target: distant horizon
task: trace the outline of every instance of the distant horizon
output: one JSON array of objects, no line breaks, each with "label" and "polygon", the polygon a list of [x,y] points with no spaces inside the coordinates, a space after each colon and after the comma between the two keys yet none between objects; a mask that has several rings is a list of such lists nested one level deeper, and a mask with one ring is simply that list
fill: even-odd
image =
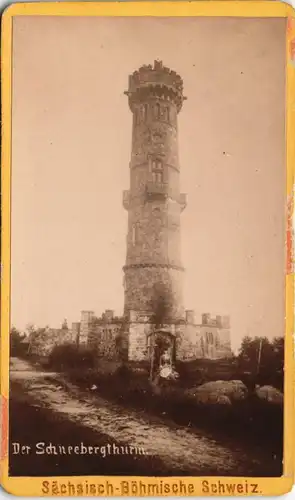
[{"label": "distant horizon", "polygon": [[204,313],[229,315],[232,346],[234,353],[245,336],[266,336],[270,339],[285,334],[285,100],[285,19],[229,18],[84,18],[75,17],[20,16],[13,19],[12,201],[11,324],[22,331],[30,323],[58,328],[66,317],[68,324],[80,320],[80,310],[93,310],[98,317],[106,308],[123,312],[123,268],[126,254],[127,214],[122,205],[122,191],[129,188],[132,118],[124,91],[128,88],[128,76],[141,66],[159,59],[184,79],[184,93],[187,97],[178,119],[181,191],[188,194],[188,205],[181,217],[182,262],[186,271],[183,293],[185,310],[194,309],[197,317]]}]

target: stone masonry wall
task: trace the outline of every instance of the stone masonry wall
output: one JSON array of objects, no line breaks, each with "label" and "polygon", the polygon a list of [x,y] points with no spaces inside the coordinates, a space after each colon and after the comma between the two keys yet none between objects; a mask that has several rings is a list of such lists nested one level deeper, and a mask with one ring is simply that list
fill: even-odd
[{"label": "stone masonry wall", "polygon": [[152,302],[154,298],[154,294],[155,288],[159,283],[164,285],[171,289],[173,300],[172,314],[176,317],[182,317],[184,313],[182,299],[182,272],[177,270],[166,267],[131,267],[125,270],[125,308],[128,310],[137,310],[142,311],[151,310]]},{"label": "stone masonry wall", "polygon": [[[180,193],[177,123],[177,115],[182,103],[182,80],[176,73],[156,62],[153,67],[143,67],[129,77],[129,88],[127,94],[129,98],[129,105],[133,115],[132,148],[130,167],[130,190],[124,193],[124,206],[128,211],[128,223],[127,246],[124,285],[125,300],[124,307],[125,314],[132,310],[151,310],[155,286],[162,285],[170,290],[173,304],[171,313],[177,318],[183,316],[182,291],[183,270],[181,265],[180,244],[180,214],[184,207]],[[137,337],[137,330],[131,324],[129,334],[133,338]],[[165,84],[159,85],[162,76]]]},{"label": "stone masonry wall", "polygon": [[88,346],[95,349],[99,357],[103,357],[106,359],[118,359],[118,336],[120,332],[120,325],[117,323],[107,323],[100,325],[93,325],[90,330],[89,338],[88,342]]},{"label": "stone masonry wall", "polygon": [[152,330],[152,325],[148,323],[131,323],[129,326],[129,338],[128,359],[132,361],[142,361],[148,359],[148,335]]},{"label": "stone masonry wall", "polygon": [[88,341],[89,331],[92,320],[94,316],[94,312],[92,311],[82,311],[81,314],[81,319],[79,337],[79,345],[87,345]]},{"label": "stone masonry wall", "polygon": [[170,199],[154,199],[147,202],[139,200],[130,213],[128,223],[127,250],[126,265],[130,265],[143,263],[172,265],[181,267],[180,236],[180,206],[174,201]]},{"label": "stone masonry wall", "polygon": [[[229,337],[229,330],[225,331],[217,328],[208,330],[204,330],[203,325],[190,325],[183,323],[172,325],[164,325],[164,328],[176,334],[176,358],[181,361],[190,361],[202,358],[214,359],[230,357],[231,353]],[[128,359],[134,361],[140,361],[147,360],[149,356],[148,343],[148,336],[154,329],[154,325],[149,323],[137,322],[130,322],[128,332]]]},{"label": "stone masonry wall", "polygon": [[[177,126],[177,115],[175,107],[172,102],[167,101],[154,98],[149,98],[146,102],[138,105],[134,111],[133,120],[132,149],[131,163],[132,167],[137,165],[146,164],[150,155],[158,155],[162,158],[164,163],[178,168]],[[145,115],[141,112],[145,109]],[[157,113],[160,107],[160,114]]]}]

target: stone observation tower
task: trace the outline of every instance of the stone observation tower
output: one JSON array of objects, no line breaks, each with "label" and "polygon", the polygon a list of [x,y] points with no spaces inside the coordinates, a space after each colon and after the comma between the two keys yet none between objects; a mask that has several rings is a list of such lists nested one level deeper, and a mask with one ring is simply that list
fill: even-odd
[{"label": "stone observation tower", "polygon": [[183,81],[177,73],[164,66],[161,62],[155,61],[153,66],[143,66],[129,77],[129,89],[124,93],[128,96],[129,106],[133,116],[132,139],[132,149],[130,165],[130,189],[123,192],[123,204],[128,213],[127,253],[124,269],[124,312],[126,316],[132,311],[151,313],[155,292],[158,286],[165,287],[171,301],[171,312],[174,319],[181,319],[184,315],[182,292],[183,270],[181,259],[180,242],[180,227],[181,213],[186,206],[186,195],[180,193],[180,168],[178,152],[177,118],[185,99],[183,95]]},{"label": "stone observation tower", "polygon": [[[183,94],[183,81],[177,73],[164,66],[161,62],[155,61],[153,66],[143,66],[129,77],[128,99],[133,121],[132,130],[132,149],[130,165],[130,189],[123,192],[123,205],[128,213],[127,250],[124,271],[124,315],[117,317],[112,309],[108,309],[98,317],[90,310],[81,311],[80,321],[72,324],[71,330],[63,328],[46,333],[48,348],[70,339],[79,346],[89,346],[97,351],[98,356],[113,360],[150,361],[151,371],[155,368],[155,358],[164,344],[166,358],[185,361],[203,358],[217,359],[231,357],[230,320],[228,316],[211,317],[210,313],[203,313],[201,322],[196,322],[194,310],[184,310],[182,293],[184,271],[181,260],[181,214],[186,206],[186,195],[180,193],[180,166],[178,152],[178,130],[177,119],[185,98]],[[39,352],[38,342],[33,351]],[[156,363],[162,363],[160,357]]]},{"label": "stone observation tower", "polygon": [[178,114],[182,108],[184,100],[182,78],[175,72],[156,60],[153,65],[143,66],[129,76],[129,85],[126,93],[132,115],[132,146],[130,166],[130,189],[123,192],[123,205],[128,213],[127,250],[124,268],[124,314],[117,318],[111,310],[106,310],[99,318],[91,311],[82,311],[80,323],[73,323],[72,331],[78,345],[88,344],[95,348],[99,356],[111,359],[122,359],[130,361],[149,361],[154,370],[155,353],[159,353],[159,345],[164,345],[171,359],[184,360],[203,358],[222,358],[230,355],[230,331],[229,318],[224,316],[211,317],[207,312],[203,314],[201,323],[196,323],[194,311],[184,309],[182,296],[184,271],[181,259],[181,214],[186,206],[186,195],[180,193],[180,165],[178,153]]}]

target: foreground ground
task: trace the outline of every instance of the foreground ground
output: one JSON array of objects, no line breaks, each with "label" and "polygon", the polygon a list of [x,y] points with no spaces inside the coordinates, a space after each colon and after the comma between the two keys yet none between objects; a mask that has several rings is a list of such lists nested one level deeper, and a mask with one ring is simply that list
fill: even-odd
[{"label": "foreground ground", "polygon": [[[118,475],[192,475],[255,476],[276,475],[276,469],[273,462],[263,451],[256,448],[251,451],[226,440],[216,439],[200,430],[179,426],[168,420],[149,416],[143,412],[124,408],[91,393],[69,385],[65,387],[59,383],[57,374],[38,371],[26,361],[13,358],[11,362],[10,427],[10,475],[26,475],[30,476],[95,475],[101,474]],[[55,454],[47,453],[36,455],[35,444],[41,442],[55,445],[76,446],[83,442],[84,446],[107,447],[115,452],[92,455]],[[13,454],[12,442],[32,447],[28,454]]]}]

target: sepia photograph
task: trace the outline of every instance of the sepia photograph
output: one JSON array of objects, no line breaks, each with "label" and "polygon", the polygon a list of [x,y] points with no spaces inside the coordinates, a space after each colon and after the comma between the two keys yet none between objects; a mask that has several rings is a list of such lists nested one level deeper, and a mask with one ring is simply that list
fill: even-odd
[{"label": "sepia photograph", "polygon": [[[9,477],[110,476],[177,477],[193,476],[280,477],[284,471],[284,352],[286,304],[286,54],[286,18],[257,17],[128,17],[23,15],[13,17],[12,46],[11,207],[11,275],[9,389]],[[43,494],[60,494],[45,480]],[[126,494],[146,494],[145,488],[132,492],[126,482]],[[61,493],[78,494],[71,483]],[[117,492],[104,490],[105,496]]]}]

